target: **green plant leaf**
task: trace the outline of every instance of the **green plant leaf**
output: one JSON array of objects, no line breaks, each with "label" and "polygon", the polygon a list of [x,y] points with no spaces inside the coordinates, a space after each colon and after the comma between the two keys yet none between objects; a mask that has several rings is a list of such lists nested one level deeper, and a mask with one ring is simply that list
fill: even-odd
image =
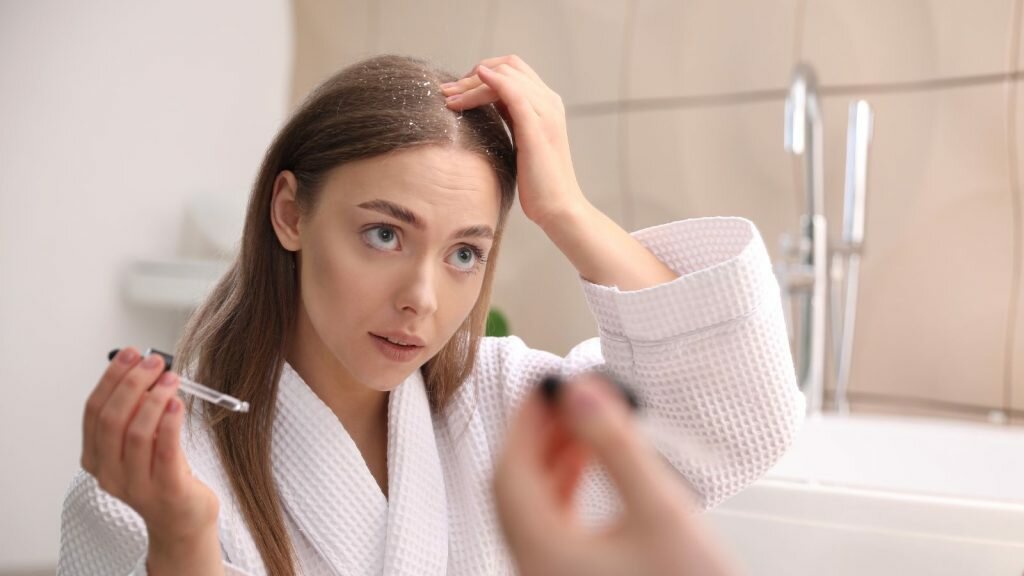
[{"label": "green plant leaf", "polygon": [[510,333],[507,320],[503,313],[492,307],[489,311],[486,323],[485,336],[507,337]]}]

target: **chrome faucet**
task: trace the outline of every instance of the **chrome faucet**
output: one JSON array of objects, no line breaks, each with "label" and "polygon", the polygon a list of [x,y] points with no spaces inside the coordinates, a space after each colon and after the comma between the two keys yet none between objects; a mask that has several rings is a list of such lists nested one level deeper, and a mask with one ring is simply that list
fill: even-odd
[{"label": "chrome faucet", "polygon": [[827,282],[827,227],[824,212],[824,194],[821,111],[817,95],[817,82],[815,72],[807,64],[799,64],[794,73],[785,107],[785,146],[788,151],[804,157],[805,211],[800,220],[800,233],[796,243],[788,236],[783,237],[784,262],[779,273],[785,296],[798,299],[798,317],[789,322],[791,337],[795,337],[794,357],[799,386],[806,396],[808,413],[821,412],[823,401]]},{"label": "chrome faucet", "polygon": [[[809,65],[802,63],[795,68],[785,108],[785,149],[804,158],[804,185],[806,199],[798,236],[782,235],[782,260],[776,264],[776,271],[782,290],[790,337],[794,343],[794,358],[799,386],[806,396],[808,413],[818,413],[823,409],[828,321],[830,315],[837,372],[836,406],[841,412],[846,410],[846,385],[849,379],[859,266],[859,256],[863,233],[867,146],[870,138],[871,112],[867,102],[860,101],[851,106],[851,131],[848,137],[846,204],[844,210],[843,240],[833,253],[831,272],[837,274],[835,288],[846,280],[845,290],[830,292],[830,273],[827,223],[824,213],[824,190],[822,120],[816,75]],[[796,300],[796,314],[791,313]]]},{"label": "chrome faucet", "polygon": [[863,246],[866,203],[867,156],[873,128],[873,113],[867,101],[859,100],[850,104],[848,117],[846,169],[842,241],[834,248],[832,259],[833,303],[832,324],[835,346],[836,370],[835,406],[840,414],[848,414],[847,389],[850,375],[859,280],[860,258]]}]

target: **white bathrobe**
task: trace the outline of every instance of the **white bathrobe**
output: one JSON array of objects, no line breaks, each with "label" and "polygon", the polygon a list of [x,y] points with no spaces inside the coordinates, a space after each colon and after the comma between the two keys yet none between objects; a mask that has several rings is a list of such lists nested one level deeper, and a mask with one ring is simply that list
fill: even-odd
[{"label": "white bathrobe", "polygon": [[[343,425],[288,364],[281,377],[272,448],[273,467],[301,575],[481,575],[514,573],[496,519],[490,480],[509,419],[524,394],[546,373],[568,376],[599,366],[634,386],[649,414],[670,426],[677,436],[695,438],[714,455],[712,466],[667,454],[707,509],[739,491],[763,474],[785,452],[802,420],[804,400],[796,385],[777,284],[763,243],[753,223],[739,218],[706,218],[672,223],[635,232],[634,236],[681,277],[659,286],[627,292],[582,281],[585,297],[597,321],[600,336],[578,344],[565,358],[529,348],[517,337],[482,339],[475,369],[442,414],[431,414],[421,372],[416,371],[390,394],[387,456],[390,494],[385,498]],[[147,540],[145,525],[133,509],[99,489],[94,477],[81,470],[73,479],[64,501],[58,574],[144,575]],[[208,435],[195,428],[182,437],[194,473],[220,497],[219,535],[228,574],[267,574]],[[595,470],[585,478],[580,502],[588,518],[597,521],[615,512],[618,501],[606,476]]]}]

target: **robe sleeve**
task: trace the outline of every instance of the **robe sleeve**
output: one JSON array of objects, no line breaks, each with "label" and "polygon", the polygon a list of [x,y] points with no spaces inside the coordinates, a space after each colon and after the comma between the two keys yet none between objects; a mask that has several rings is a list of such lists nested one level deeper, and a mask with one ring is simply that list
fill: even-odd
[{"label": "robe sleeve", "polygon": [[[102,490],[94,476],[80,469],[73,479],[65,496],[62,510],[60,547],[57,574],[61,576],[118,576],[146,576],[146,565],[148,538],[144,521],[130,506]],[[225,561],[224,566],[226,576],[249,576],[249,573]]]},{"label": "robe sleeve", "polygon": [[[740,218],[704,218],[668,223],[631,234],[678,275],[678,279],[638,291],[621,291],[615,287],[596,285],[581,279],[586,300],[597,321],[599,336],[580,343],[564,358],[529,348],[517,337],[492,338],[484,358],[492,363],[487,377],[500,381],[499,396],[506,418],[529,389],[544,375],[552,372],[566,377],[591,369],[603,369],[634,388],[646,413],[676,437],[698,439],[713,463],[694,461],[670,452],[662,452],[695,491],[699,505],[709,509],[756,480],[778,460],[792,442],[803,419],[805,402],[796,382],[778,288],[767,251],[753,222]],[[593,508],[598,518],[617,506],[608,479],[600,474],[584,482],[583,509]]]}]

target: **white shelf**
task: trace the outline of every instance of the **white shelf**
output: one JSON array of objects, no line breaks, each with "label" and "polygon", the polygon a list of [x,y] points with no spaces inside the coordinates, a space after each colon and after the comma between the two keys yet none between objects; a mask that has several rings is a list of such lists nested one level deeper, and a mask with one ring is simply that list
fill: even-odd
[{"label": "white shelf", "polygon": [[140,261],[133,264],[125,278],[125,296],[129,302],[141,306],[160,308],[189,309],[197,307],[230,266],[230,261],[206,260],[176,260],[174,261]]}]

